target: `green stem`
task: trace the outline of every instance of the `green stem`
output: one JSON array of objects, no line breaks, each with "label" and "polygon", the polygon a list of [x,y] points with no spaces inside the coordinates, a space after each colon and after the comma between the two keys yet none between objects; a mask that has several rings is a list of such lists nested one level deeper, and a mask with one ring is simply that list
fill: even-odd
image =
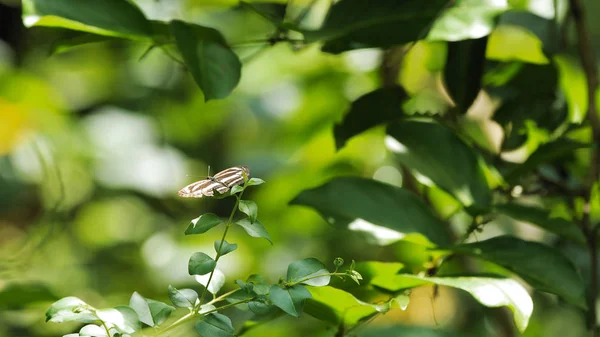
[{"label": "green stem", "polygon": [[161,334],[171,330],[180,325],[193,318],[197,315],[197,311],[193,311],[183,316],[179,319],[167,327],[158,334]]},{"label": "green stem", "polygon": [[231,307],[237,305],[249,302],[253,300],[255,298],[249,298],[251,299],[246,299],[236,302],[225,305],[221,307],[216,308],[202,313],[204,316],[209,314],[215,312]]},{"label": "green stem", "polygon": [[214,299],[207,303],[205,304],[207,305],[216,303],[223,300],[230,295],[231,295],[236,292],[240,290],[241,289],[235,289],[233,290],[228,292]]},{"label": "green stem", "polygon": [[[225,241],[226,236],[230,227],[232,223],[233,218],[238,208],[244,190],[242,190],[239,195],[236,195],[236,202],[233,208],[228,220],[226,224],[225,230],[222,236],[220,244],[218,248],[216,257],[215,258],[215,266],[221,256],[221,250],[223,245]],[[212,270],[209,276],[209,278],[202,293],[197,309],[199,310],[203,303],[207,291],[214,274],[216,267]]]},{"label": "green stem", "polygon": [[104,328],[107,334],[107,336],[111,336],[109,329],[104,321],[101,320],[102,325]]}]

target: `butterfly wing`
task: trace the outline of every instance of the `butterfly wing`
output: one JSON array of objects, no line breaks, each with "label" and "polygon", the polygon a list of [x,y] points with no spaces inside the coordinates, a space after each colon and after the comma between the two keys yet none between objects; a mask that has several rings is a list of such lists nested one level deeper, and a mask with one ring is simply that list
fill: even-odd
[{"label": "butterfly wing", "polygon": [[177,194],[182,197],[196,198],[200,198],[204,196],[214,196],[214,189],[220,193],[224,193],[228,191],[229,187],[217,181],[214,181],[209,179],[205,179],[193,183],[181,189]]},{"label": "butterfly wing", "polygon": [[248,167],[244,166],[235,166],[222,171],[214,175],[213,178],[217,180],[225,185],[229,188],[244,183],[245,177],[249,177],[249,171]]}]

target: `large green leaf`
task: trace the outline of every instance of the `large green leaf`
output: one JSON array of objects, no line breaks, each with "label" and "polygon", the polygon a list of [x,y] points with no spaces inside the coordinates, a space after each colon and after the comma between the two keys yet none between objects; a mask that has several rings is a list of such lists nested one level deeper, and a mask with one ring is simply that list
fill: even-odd
[{"label": "large green leaf", "polygon": [[444,80],[449,93],[456,105],[457,112],[465,114],[474,101],[482,87],[482,79],[485,62],[485,52],[487,44],[487,36],[479,39],[448,43],[447,59],[444,71]]},{"label": "large green leaf", "polygon": [[481,38],[491,33],[497,22],[497,16],[505,11],[507,7],[505,3],[487,0],[458,0],[456,5],[443,13],[434,23],[426,39],[430,40],[456,41]]},{"label": "large green leaf", "polygon": [[338,226],[347,227],[351,230],[365,232],[378,244],[389,244],[399,240],[409,234],[421,234],[434,243],[443,244],[448,242],[448,240],[443,223],[435,217],[429,208],[418,198],[410,192],[404,189],[370,179],[355,177],[340,177],[314,189],[306,190],[299,194],[291,203],[313,207],[322,214],[329,223]]},{"label": "large green leaf", "polygon": [[489,206],[491,199],[491,194],[483,171],[473,150],[466,144],[450,129],[434,122],[418,120],[406,120],[388,125],[386,144],[388,148],[394,153],[399,162],[417,173],[421,181],[427,183],[432,182],[458,199],[461,203],[477,212],[485,211]]},{"label": "large green leaf", "polygon": [[198,298],[198,293],[192,289],[178,289],[170,285],[169,284],[168,291],[168,295],[171,301],[176,307],[189,308],[193,308],[195,305]]},{"label": "large green leaf", "polygon": [[515,280],[504,278],[485,276],[436,277],[429,277],[404,274],[398,274],[391,276],[378,276],[372,280],[372,284],[390,291],[396,292],[405,289],[411,288],[425,284],[437,284],[461,289],[468,292],[478,301],[482,304],[488,307],[493,307],[508,306],[513,313],[515,322],[520,332],[524,331],[527,326],[533,310],[533,302],[526,289]]},{"label": "large green leaf", "polygon": [[189,225],[185,232],[185,235],[200,234],[204,233],[210,229],[218,225],[222,222],[221,218],[216,215],[212,213],[206,213],[192,220]]},{"label": "large green leaf", "polygon": [[583,148],[591,147],[591,144],[582,143],[564,138],[560,138],[552,142],[541,145],[540,147],[529,156],[525,162],[519,165],[507,174],[505,178],[508,182],[515,183],[518,178],[531,171],[536,169],[539,165],[553,161],[569,155],[572,155],[573,151]]},{"label": "large green leaf", "polygon": [[97,317],[95,314],[95,309],[76,297],[65,297],[53,303],[46,313],[46,321],[49,321],[59,323],[71,321],[75,321],[85,323],[90,323],[96,321]]},{"label": "large green leaf", "polygon": [[137,314],[141,322],[153,327],[156,327],[166,321],[172,312],[177,309],[162,302],[146,298],[145,298],[135,291],[131,296],[129,305]]},{"label": "large green leaf", "polygon": [[272,303],[287,313],[295,317],[299,317],[303,310],[305,300],[311,297],[311,293],[303,286],[297,285],[290,287],[284,287],[277,285],[272,285],[270,289],[269,297]]},{"label": "large green leaf", "polygon": [[37,26],[59,27],[88,32],[95,34],[133,38],[149,38],[152,34],[152,25],[145,17],[141,10],[129,1],[119,0],[79,0],[75,1],[69,0],[54,0],[50,1],[40,0],[23,0],[23,21],[26,27]]},{"label": "large green leaf", "polygon": [[212,258],[206,254],[201,252],[195,252],[190,258],[188,265],[188,271],[190,275],[203,275],[207,274],[211,272],[215,269],[216,265],[216,261]]},{"label": "large green leaf", "polygon": [[494,206],[495,210],[517,220],[524,221],[539,226],[560,236],[565,237],[580,243],[586,243],[585,238],[582,232],[578,226],[570,220],[558,217],[553,217],[549,211],[536,207],[513,203],[508,203]]},{"label": "large green leaf", "polygon": [[245,230],[247,234],[253,237],[259,237],[264,238],[272,244],[272,240],[266,229],[262,223],[257,220],[252,222],[247,218],[243,218],[245,219],[238,220],[235,224],[240,226]]},{"label": "large green leaf", "polygon": [[318,41],[326,41],[323,50],[327,52],[339,53],[344,51],[361,48],[371,48],[375,47],[384,48],[417,40],[446,4],[446,0],[433,0],[425,2],[417,0],[381,0],[374,2],[359,0],[345,0],[336,3],[330,10],[324,24],[320,30],[304,32],[307,40],[311,42]]},{"label": "large green leaf", "polygon": [[540,243],[522,240],[511,236],[502,236],[475,243],[461,245],[451,248],[454,252],[478,257],[500,265],[514,272],[538,290],[549,292],[558,295],[568,302],[581,308],[586,308],[585,289],[582,279],[571,262],[557,250]]},{"label": "large green leaf", "polygon": [[343,122],[334,126],[334,135],[337,149],[342,147],[348,139],[372,127],[392,121],[401,118],[403,114],[402,109],[402,105],[408,96],[404,89],[399,86],[381,88],[366,94],[360,97],[352,103],[350,110],[344,117]]},{"label": "large green leaf", "polygon": [[312,297],[305,302],[304,312],[318,319],[326,321],[337,326],[343,324],[346,326],[353,326],[361,321],[370,317],[378,312],[375,305],[361,301],[348,292],[328,286],[323,287],[313,287],[309,288]]},{"label": "large green leaf", "polygon": [[184,22],[179,20],[175,20],[170,23],[172,33],[175,38],[177,46],[189,70],[197,84],[202,89],[206,101],[213,99],[219,99],[228,96],[237,85],[241,76],[241,64],[236,54],[227,46],[223,37],[217,30],[210,28]]},{"label": "large green leaf", "polygon": [[235,333],[231,320],[226,316],[218,313],[214,313],[207,316],[203,319],[198,321],[195,326],[196,330],[200,336],[205,337],[235,337],[234,331]]},{"label": "large green leaf", "polygon": [[127,306],[118,306],[114,308],[98,309],[96,313],[99,319],[109,326],[112,327],[118,331],[123,334],[132,334],[136,331],[140,330],[142,326],[137,314],[133,309]]},{"label": "large green leaf", "polygon": [[318,260],[314,258],[306,258],[306,259],[295,261],[288,265],[287,274],[287,282],[297,282],[303,280],[301,283],[314,286],[323,286],[329,284],[330,279],[329,275],[325,276],[315,277],[321,275],[328,274],[329,272],[326,266]]}]

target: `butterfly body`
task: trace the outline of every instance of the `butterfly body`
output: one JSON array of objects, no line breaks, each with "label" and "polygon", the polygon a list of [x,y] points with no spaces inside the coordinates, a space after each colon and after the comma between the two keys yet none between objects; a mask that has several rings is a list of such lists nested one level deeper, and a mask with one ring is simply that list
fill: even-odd
[{"label": "butterfly body", "polygon": [[216,191],[220,194],[226,193],[228,191],[234,186],[243,184],[249,176],[249,169],[245,166],[235,166],[219,172],[213,176],[210,176],[206,179],[195,182],[181,189],[177,194],[182,197],[199,198],[206,196],[214,196],[214,192]]}]

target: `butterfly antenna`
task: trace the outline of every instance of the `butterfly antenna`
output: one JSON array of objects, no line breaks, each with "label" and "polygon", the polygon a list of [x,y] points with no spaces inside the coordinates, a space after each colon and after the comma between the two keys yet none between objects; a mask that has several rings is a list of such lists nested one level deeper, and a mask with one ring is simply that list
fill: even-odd
[{"label": "butterfly antenna", "polygon": [[210,177],[210,165],[208,165],[208,169],[207,176]]}]

